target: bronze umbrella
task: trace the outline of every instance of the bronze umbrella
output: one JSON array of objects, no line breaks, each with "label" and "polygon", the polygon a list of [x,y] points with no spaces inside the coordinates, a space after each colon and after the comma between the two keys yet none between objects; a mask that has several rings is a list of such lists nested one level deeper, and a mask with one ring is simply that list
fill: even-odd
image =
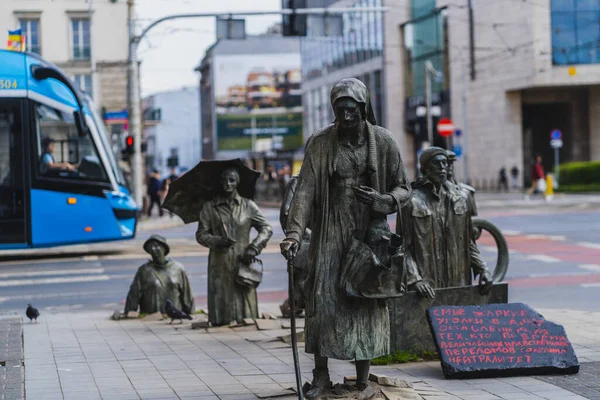
[{"label": "bronze umbrella", "polygon": [[201,161],[193,168],[170,184],[168,193],[163,203],[162,207],[178,215],[186,223],[198,221],[200,210],[205,202],[212,199],[214,195],[219,193],[221,189],[220,184],[222,171],[234,167],[239,171],[240,179],[237,189],[240,196],[250,199],[254,199],[256,182],[261,173],[249,168],[240,158],[228,160],[221,160]]}]

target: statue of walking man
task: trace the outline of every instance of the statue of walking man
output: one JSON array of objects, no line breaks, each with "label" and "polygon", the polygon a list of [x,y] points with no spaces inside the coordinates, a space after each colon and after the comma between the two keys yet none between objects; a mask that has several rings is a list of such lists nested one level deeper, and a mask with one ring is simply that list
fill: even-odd
[{"label": "statue of walking man", "polygon": [[357,79],[351,78],[342,80],[333,87],[330,96],[336,119],[333,124],[315,133],[308,141],[296,191],[291,204],[287,222],[286,237],[281,244],[282,254],[288,259],[296,255],[307,227],[312,228],[307,276],[305,283],[306,307],[305,336],[306,352],[314,354],[315,366],[312,383],[305,396],[310,399],[317,398],[332,387],[328,369],[328,358],[356,361],[357,383],[360,398],[369,398],[375,393],[368,383],[370,360],[390,352],[388,309],[384,300],[348,297],[340,288],[339,278],[343,259],[352,242],[354,230],[366,232],[371,220],[396,212],[409,198],[410,192],[398,147],[390,132],[376,125],[366,86]]}]

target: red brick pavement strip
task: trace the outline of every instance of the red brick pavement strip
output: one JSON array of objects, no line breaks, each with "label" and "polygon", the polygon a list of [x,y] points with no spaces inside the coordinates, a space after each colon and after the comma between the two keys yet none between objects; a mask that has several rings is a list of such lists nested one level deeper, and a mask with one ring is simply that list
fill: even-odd
[{"label": "red brick pavement strip", "polygon": [[579,273],[581,274],[547,276],[540,277],[538,276],[507,279],[503,280],[508,283],[509,283],[510,287],[525,287],[529,288],[538,287],[567,286],[572,286],[590,283],[600,283],[600,274]]},{"label": "red brick pavement strip", "polygon": [[[525,254],[539,254],[552,257],[569,263],[592,264],[600,263],[600,249],[586,247],[576,244],[548,239],[538,238],[531,238],[526,235],[519,235],[515,236],[505,236],[510,250]],[[479,245],[496,246],[490,235],[484,235],[478,242]]]}]

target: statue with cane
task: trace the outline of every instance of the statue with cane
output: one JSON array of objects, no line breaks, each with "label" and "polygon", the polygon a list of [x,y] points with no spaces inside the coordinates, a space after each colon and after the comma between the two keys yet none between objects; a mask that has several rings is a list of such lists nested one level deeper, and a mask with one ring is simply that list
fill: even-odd
[{"label": "statue with cane", "polygon": [[[357,377],[356,386],[358,399],[366,399],[376,395],[368,382],[371,359],[389,354],[390,346],[388,309],[384,297],[402,295],[402,288],[380,288],[369,285],[357,291],[341,289],[347,282],[354,283],[348,287],[364,286],[346,271],[352,264],[348,258],[353,254],[368,257],[389,238],[384,229],[385,217],[396,212],[409,198],[410,192],[398,146],[390,132],[376,125],[366,86],[357,79],[351,78],[342,80],[333,87],[330,98],[336,119],[333,124],[313,134],[306,145],[305,156],[287,218],[286,237],[280,245],[282,254],[291,264],[299,250],[307,227],[312,230],[308,253],[307,269],[304,284],[306,353],[314,354],[315,364],[312,381],[305,395],[309,400],[325,395],[332,387],[328,367],[328,359],[355,360]],[[372,263],[375,276],[394,272],[389,263]],[[367,235],[368,231],[382,229],[381,234]],[[356,241],[369,243],[372,247],[356,245]],[[348,278],[341,282],[342,275]]]}]

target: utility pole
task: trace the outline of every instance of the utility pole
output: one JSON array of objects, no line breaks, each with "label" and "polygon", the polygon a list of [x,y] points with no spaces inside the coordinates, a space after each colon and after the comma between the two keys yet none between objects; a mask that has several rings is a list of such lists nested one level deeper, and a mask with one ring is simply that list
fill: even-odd
[{"label": "utility pole", "polygon": [[430,146],[433,146],[434,135],[433,134],[433,124],[431,92],[431,87],[430,68],[432,68],[431,64],[429,60],[424,62],[425,74],[425,79],[426,103],[427,123],[427,127],[428,139]]},{"label": "utility pole", "polygon": [[92,25],[93,17],[93,0],[88,0],[88,21],[90,36],[90,53],[91,75],[91,83],[92,99],[96,102],[97,97],[96,70],[96,64],[95,51],[94,40],[97,38],[93,31],[93,23]]},{"label": "utility pole", "polygon": [[133,136],[134,142],[134,150],[132,166],[133,176],[134,198],[138,207],[142,207],[143,203],[142,193],[143,181],[143,167],[141,149],[142,136],[141,117],[141,103],[139,87],[139,77],[137,55],[137,49],[138,43],[135,39],[134,6],[134,0],[128,0],[128,12],[129,34],[130,38],[129,42],[128,77],[128,86],[129,134]]},{"label": "utility pole", "polygon": [[142,176],[143,168],[141,150],[142,133],[141,114],[141,103],[138,79],[139,73],[137,57],[137,50],[140,42],[150,29],[163,22],[175,19],[200,18],[205,17],[230,18],[234,16],[293,15],[297,14],[314,15],[330,15],[351,13],[378,12],[386,12],[389,7],[340,7],[293,9],[284,9],[277,11],[220,12],[214,13],[175,14],[157,19],[144,28],[139,35],[135,35],[134,16],[133,10],[134,6],[134,0],[128,0],[128,8],[129,36],[130,34],[128,68],[128,87],[129,131],[134,140],[133,168],[134,198],[139,208],[142,204]]},{"label": "utility pole", "polygon": [[465,172],[464,181],[465,183],[470,184],[470,180],[468,160],[469,153],[468,148],[468,127],[467,104],[467,95],[468,91],[467,80],[467,62],[465,58],[461,56],[463,65],[462,64],[463,69],[462,96],[462,115],[463,123],[462,136],[462,140],[464,163],[464,174]]}]

